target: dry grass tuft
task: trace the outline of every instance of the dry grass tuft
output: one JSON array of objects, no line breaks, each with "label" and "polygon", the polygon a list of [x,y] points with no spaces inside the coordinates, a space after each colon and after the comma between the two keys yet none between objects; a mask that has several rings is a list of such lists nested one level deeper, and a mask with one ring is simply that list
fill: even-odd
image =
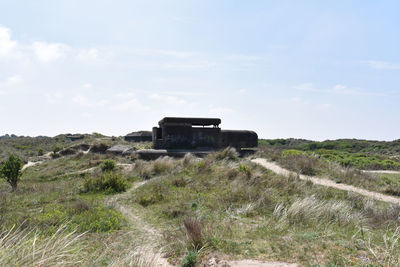
[{"label": "dry grass tuft", "polygon": [[[370,230],[361,228],[359,230],[353,237],[360,248],[362,248],[367,251],[369,255],[375,262],[381,266],[400,266],[400,257],[398,256],[400,253],[400,227],[397,227],[394,232],[392,231],[386,231],[383,235],[375,236]],[[383,245],[376,245],[380,243]]]},{"label": "dry grass tuft", "polygon": [[187,236],[189,243],[195,250],[199,250],[203,245],[203,225],[198,219],[194,218],[188,218],[184,219],[184,225],[186,230]]},{"label": "dry grass tuft", "polygon": [[343,201],[333,200],[320,200],[315,197],[316,196],[306,197],[306,198],[297,200],[287,208],[283,203],[276,205],[273,215],[280,223],[287,223],[290,225],[312,223],[310,224],[333,223],[337,223],[340,225],[358,225],[364,223],[364,217],[359,213],[353,210],[348,204]]},{"label": "dry grass tuft", "polygon": [[223,150],[215,152],[207,156],[208,159],[211,160],[225,160],[223,159],[230,160],[238,160],[239,155],[235,148],[229,147]]},{"label": "dry grass tuft", "polygon": [[78,242],[83,234],[77,235],[73,232],[66,232],[66,225],[62,225],[51,237],[43,237],[37,232],[29,231],[14,227],[7,231],[0,233],[0,266],[74,266],[78,265],[82,262],[83,256],[78,251]]}]

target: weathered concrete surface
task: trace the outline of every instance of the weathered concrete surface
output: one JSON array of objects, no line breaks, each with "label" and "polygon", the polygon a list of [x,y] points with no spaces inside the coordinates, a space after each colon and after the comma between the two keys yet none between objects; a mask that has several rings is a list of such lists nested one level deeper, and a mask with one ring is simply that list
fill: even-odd
[{"label": "weathered concrete surface", "polygon": [[117,155],[121,155],[126,151],[132,148],[130,146],[120,145],[116,145],[111,147],[106,150],[106,153],[111,154]]},{"label": "weathered concrete surface", "polygon": [[188,153],[190,153],[198,157],[203,157],[215,151],[188,150],[176,150],[156,149],[145,149],[141,150],[138,150],[133,153],[133,155],[137,155],[139,159],[148,160],[154,160],[160,157],[169,156],[169,157],[182,158]]},{"label": "weathered concrete surface", "polygon": [[258,145],[258,136],[254,131],[240,130],[222,130],[221,133],[221,147],[225,147],[246,148],[257,147]]},{"label": "weathered concrete surface", "polygon": [[133,132],[128,134],[123,138],[127,141],[136,142],[151,142],[152,140],[152,132],[150,131],[139,131],[137,132]]},{"label": "weathered concrete surface", "polygon": [[122,153],[123,156],[129,156],[136,152],[137,150],[137,148],[133,147],[131,148],[130,148]]},{"label": "weathered concrete surface", "polygon": [[105,153],[107,149],[108,149],[111,147],[105,144],[101,143],[100,144],[96,144],[92,145],[89,151],[91,153]]},{"label": "weathered concrete surface", "polygon": [[195,126],[207,126],[212,125],[217,126],[221,123],[221,119],[217,118],[196,118],[172,117],[166,117],[159,121],[159,125],[161,128],[163,124],[170,123],[180,123],[189,124]]}]

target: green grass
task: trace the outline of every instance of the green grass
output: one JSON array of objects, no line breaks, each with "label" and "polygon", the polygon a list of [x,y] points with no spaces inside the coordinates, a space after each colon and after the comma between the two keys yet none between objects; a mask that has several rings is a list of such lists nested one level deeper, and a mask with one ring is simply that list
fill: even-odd
[{"label": "green grass", "polygon": [[262,148],[268,148],[281,151],[298,151],[298,153],[305,152],[310,155],[313,154],[317,155],[327,161],[337,162],[338,163],[345,167],[353,167],[361,169],[367,169],[400,170],[400,159],[399,155],[400,151],[400,141],[385,142],[358,140],[341,140],[318,142],[314,142],[305,140],[291,139],[274,139],[272,140],[260,140],[259,143]]},{"label": "green grass", "polygon": [[[134,192],[127,203],[133,207],[141,206],[140,211],[150,224],[165,230],[165,244],[168,249],[167,254],[176,259],[177,264],[186,255],[187,251],[200,250],[199,258],[213,251],[229,255],[235,258],[255,258],[296,262],[306,265],[325,264],[330,266],[347,265],[360,265],[364,263],[362,259],[365,254],[372,262],[384,263],[387,249],[384,244],[383,234],[396,235],[397,219],[400,211],[398,207],[369,200],[350,193],[313,185],[293,177],[288,178],[276,175],[244,160],[217,159],[214,154],[204,160],[196,159],[171,161],[163,159],[171,167],[162,173],[152,174],[149,182]],[[194,227],[188,227],[184,221],[188,218],[195,219]],[[399,243],[389,252],[399,256]],[[368,249],[370,245],[376,256]],[[372,241],[369,245],[367,237]]]},{"label": "green grass", "polygon": [[[56,237],[61,239],[73,231],[77,235],[85,233],[78,243],[79,249],[70,253],[78,253],[85,257],[83,266],[103,266],[111,264],[115,261],[121,260],[121,250],[125,251],[124,255],[133,249],[132,245],[137,245],[124,234],[128,227],[127,222],[121,213],[106,205],[105,200],[109,191],[83,192],[86,175],[80,175],[79,171],[94,167],[93,179],[102,174],[100,165],[107,156],[86,154],[82,155],[65,157],[47,161],[41,164],[25,169],[16,192],[12,192],[8,184],[1,180],[0,185],[0,232],[9,230],[14,226],[24,229],[30,233],[34,233],[46,240],[56,233],[61,226],[65,228],[64,235]],[[33,234],[28,237],[24,248],[29,250],[29,240],[33,240]],[[72,254],[71,258],[82,260],[82,257],[76,257]],[[0,256],[0,264],[6,260]],[[116,161],[127,162],[123,158]],[[128,176],[132,182],[136,178]],[[65,174],[74,172],[79,172],[75,174]]]},{"label": "green grass", "polygon": [[[234,259],[255,259],[292,262],[307,266],[363,266],[394,266],[399,265],[400,245],[396,240],[400,237],[399,223],[400,207],[366,199],[355,194],[314,185],[298,179],[296,175],[289,177],[279,176],[252,163],[246,159],[240,159],[234,151],[228,149],[201,159],[188,155],[182,159],[161,158],[155,161],[135,160],[133,168],[124,169],[117,165],[117,172],[123,172],[124,182],[131,183],[137,180],[146,180],[146,184],[124,196],[120,201],[144,219],[144,223],[162,232],[163,252],[176,264],[200,262],[213,252]],[[71,259],[78,262],[83,256],[85,266],[124,266],[131,262],[139,262],[136,255],[147,255],[144,261],[150,267],[156,257],[143,246],[145,236],[139,225],[131,225],[118,211],[105,204],[105,199],[109,197],[107,187],[100,186],[92,190],[84,190],[85,179],[105,181],[100,165],[105,159],[111,159],[118,163],[132,163],[130,159],[104,155],[78,154],[50,160],[29,168],[24,172],[17,191],[11,194],[8,183],[0,182],[0,229],[6,231],[16,225],[35,233],[46,243],[62,226],[66,229],[60,237],[85,233],[73,246]],[[344,167],[335,159],[324,159],[318,152],[340,156],[357,153],[362,153],[385,160],[388,154],[376,155],[365,150],[372,145],[360,143],[360,148],[348,148],[337,145],[326,152],[327,147],[305,150],[300,147],[312,142],[282,139],[262,146],[259,154],[275,160],[285,167],[300,173],[326,175],[335,180],[383,192],[396,193],[400,183],[400,175],[367,175],[354,168]],[[25,156],[43,145],[33,145],[29,141],[17,150]],[[109,145],[119,142],[119,138],[87,137],[92,142],[104,142]],[[24,248],[30,251],[35,235],[29,235]],[[60,140],[48,145],[49,152]],[[92,170],[90,174],[82,173],[88,169]]]}]

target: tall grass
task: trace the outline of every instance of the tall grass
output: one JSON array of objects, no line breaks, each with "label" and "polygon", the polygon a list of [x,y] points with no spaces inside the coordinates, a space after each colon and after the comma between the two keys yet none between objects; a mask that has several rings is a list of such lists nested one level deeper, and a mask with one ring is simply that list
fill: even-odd
[{"label": "tall grass", "polygon": [[[400,227],[397,227],[394,232],[388,231],[384,233],[377,236],[371,231],[367,229],[362,229],[353,236],[356,240],[356,242],[360,248],[362,248],[367,251],[369,256],[377,263],[382,266],[400,266],[400,241]],[[360,232],[362,233],[360,237]]]},{"label": "tall grass", "polygon": [[78,235],[74,232],[67,232],[67,228],[64,223],[52,236],[47,237],[43,237],[36,231],[28,231],[28,230],[15,227],[0,233],[0,266],[75,266],[82,263],[84,256],[80,253],[78,253],[79,247],[79,241],[83,234]]},{"label": "tall grass", "polygon": [[289,223],[290,225],[299,224],[316,224],[337,223],[340,225],[358,225],[365,221],[365,220],[361,214],[353,210],[348,204],[343,201],[335,200],[319,200],[314,196],[312,196],[294,201],[289,207],[282,203],[276,205],[273,215],[280,223]]}]

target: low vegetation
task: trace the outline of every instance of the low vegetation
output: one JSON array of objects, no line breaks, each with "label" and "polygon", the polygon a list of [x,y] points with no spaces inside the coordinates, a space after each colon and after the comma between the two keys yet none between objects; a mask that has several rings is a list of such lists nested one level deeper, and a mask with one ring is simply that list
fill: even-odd
[{"label": "low vegetation", "polygon": [[260,140],[261,147],[267,148],[279,151],[286,151],[284,150],[304,152],[310,155],[315,155],[326,161],[329,161],[338,163],[344,167],[353,167],[361,169],[367,169],[400,170],[400,140],[392,141],[393,142],[354,140],[342,140],[318,142],[314,142],[305,140],[291,139],[275,139],[273,140]]},{"label": "low vegetation", "polygon": [[22,161],[18,156],[14,156],[12,153],[7,160],[2,164],[0,166],[0,178],[4,178],[5,179],[7,183],[9,183],[12,188],[14,192],[17,188],[18,182],[22,173],[21,172],[23,165]]},{"label": "low vegetation", "polygon": [[[211,254],[236,259],[254,259],[293,262],[306,266],[398,266],[400,262],[400,207],[368,199],[352,193],[319,186],[299,179],[297,174],[287,177],[275,174],[238,156],[234,149],[226,149],[200,159],[188,153],[182,160],[165,157],[152,161],[102,154],[84,153],[75,148],[81,141],[72,145],[59,139],[36,145],[21,142],[23,148],[15,149],[24,160],[30,159],[44,160],[37,154],[45,154],[61,146],[54,159],[45,159],[43,163],[30,167],[23,171],[17,188],[13,193],[5,181],[0,182],[0,266],[40,266],[67,265],[96,266],[153,266],[162,256],[179,266],[197,266]],[[262,142],[258,156],[266,157],[297,173],[309,175],[322,175],[334,180],[394,195],[400,195],[400,175],[391,173],[381,174],[369,174],[359,171],[360,166],[373,169],[371,164],[362,165],[359,154],[365,154],[370,159],[397,161],[394,149],[383,147],[382,153],[377,152],[378,143],[347,140],[321,145],[309,141],[280,139]],[[122,140],[97,135],[84,137],[100,149]],[[143,227],[153,229],[154,240],[143,234]],[[18,142],[0,139],[0,148],[7,141],[7,147]],[[350,164],[344,164],[344,155],[350,156]],[[12,150],[8,150],[2,161],[6,160]],[[125,216],[118,211],[129,210]],[[129,216],[139,221],[135,225]],[[160,241],[160,246],[154,247]]]},{"label": "low vegetation", "polygon": [[[139,163],[143,166],[136,170],[139,174],[144,168],[149,170],[150,181],[133,193],[127,204],[134,206],[139,205],[149,223],[164,230],[165,242],[168,256],[175,262],[185,266],[193,266],[194,262],[199,263],[208,253],[215,251],[237,258],[253,258],[279,260],[310,265],[316,264],[332,266],[361,265],[370,263],[394,265],[398,264],[400,243],[394,242],[392,248],[385,245],[386,236],[396,240],[400,207],[369,200],[354,194],[314,185],[300,180],[295,176],[287,178],[272,173],[243,159],[213,154],[204,159],[188,156],[183,160],[161,159],[156,162]],[[154,172],[158,165],[163,165],[162,171]]]},{"label": "low vegetation", "polygon": [[[374,173],[363,171],[366,169],[396,170],[399,163],[393,160],[383,159],[384,155],[377,155],[364,156],[360,153],[340,152],[333,150],[324,150],[307,151],[291,148],[286,150],[287,144],[283,150],[282,145],[262,145],[259,150],[258,154],[259,156],[268,158],[273,161],[277,161],[280,165],[288,169],[301,174],[312,175],[318,175],[335,181],[339,183],[345,183],[370,190],[392,195],[400,195],[400,177],[395,175],[389,177],[384,174]],[[304,147],[304,145],[297,144],[296,147]]]},{"label": "low vegetation", "polygon": [[123,192],[127,190],[129,186],[129,183],[125,176],[121,173],[109,171],[97,176],[86,175],[83,186],[83,192],[104,192],[108,194],[117,193]]}]

